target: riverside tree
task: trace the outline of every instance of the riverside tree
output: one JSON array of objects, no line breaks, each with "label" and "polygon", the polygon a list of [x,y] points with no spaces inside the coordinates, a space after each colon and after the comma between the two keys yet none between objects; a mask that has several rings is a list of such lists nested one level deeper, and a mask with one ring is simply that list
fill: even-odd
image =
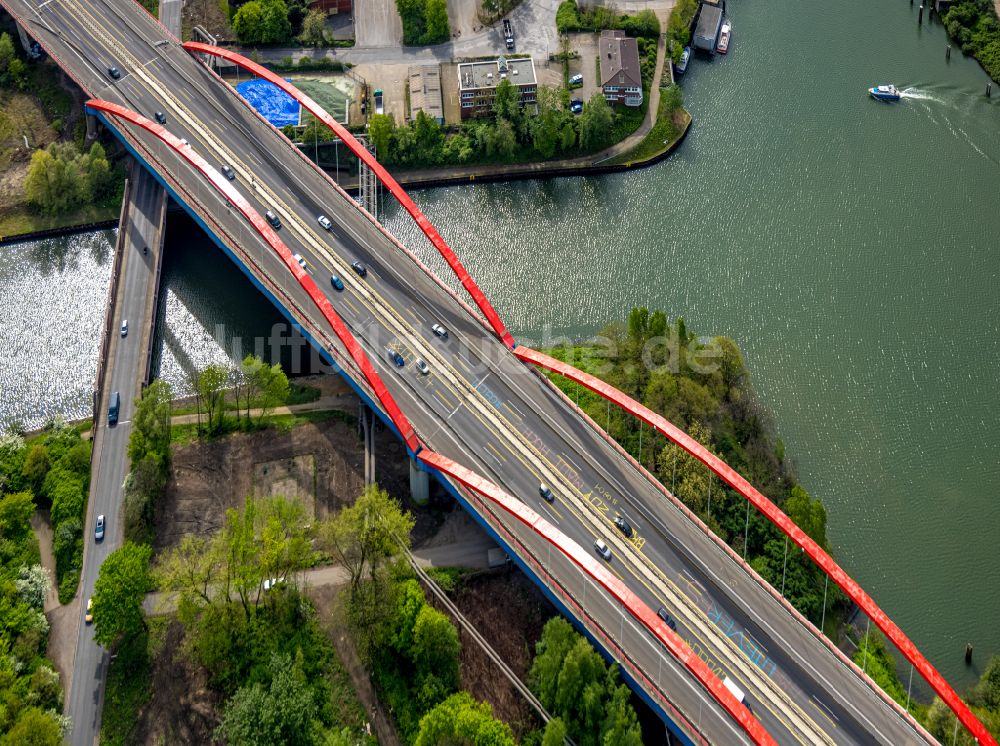
[{"label": "riverside tree", "polygon": [[106,647],[124,638],[130,638],[144,631],[146,626],[142,605],[145,594],[151,589],[150,562],[152,551],[151,546],[126,541],[124,545],[110,554],[101,566],[93,598],[93,609],[95,636],[96,641]]},{"label": "riverside tree", "polygon": [[579,134],[581,147],[586,150],[597,149],[608,144],[614,115],[603,94],[597,91],[590,97],[579,118]]}]

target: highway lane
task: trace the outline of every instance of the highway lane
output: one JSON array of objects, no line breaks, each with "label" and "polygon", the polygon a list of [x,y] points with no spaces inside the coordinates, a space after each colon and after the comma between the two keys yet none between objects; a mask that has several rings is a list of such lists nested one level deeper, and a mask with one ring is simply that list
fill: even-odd
[{"label": "highway lane", "polygon": [[[122,544],[121,513],[123,479],[128,469],[127,448],[135,399],[140,392],[143,331],[141,324],[153,275],[152,254],[143,254],[142,247],[154,244],[158,216],[160,185],[141,169],[137,169],[133,182],[132,203],[128,223],[119,229],[126,232],[119,304],[114,316],[105,390],[95,431],[95,449],[100,459],[95,465],[84,536],[85,546],[80,595],[80,625],[68,709],[74,724],[70,739],[74,746],[94,743],[99,728],[108,653],[93,640],[93,626],[84,623],[87,601],[92,595],[100,566],[106,557]],[[118,392],[121,401],[117,426],[108,426],[108,401],[112,392]],[[95,540],[95,519],[104,514],[106,522],[105,537],[101,543]],[[128,335],[121,336],[121,324],[129,320]]]},{"label": "highway lane", "polygon": [[[389,304],[398,309],[409,309],[394,319],[379,318],[381,326],[372,323],[378,316],[371,304],[379,302],[365,297],[361,287],[352,280],[350,291],[359,295],[333,297],[338,308],[356,331],[362,332],[371,352],[385,374],[391,371],[382,354],[382,344],[403,333],[402,352],[414,347],[428,357],[436,357],[434,377],[450,368],[452,375],[462,379],[443,382],[439,385],[430,381],[422,385],[426,395],[423,400],[415,399],[414,406],[406,406],[421,434],[431,445],[450,456],[449,449],[438,445],[445,432],[439,419],[445,417],[449,431],[461,432],[463,441],[475,442],[484,428],[482,411],[473,409],[471,399],[478,395],[480,408],[486,398],[483,391],[469,392],[479,386],[492,386],[493,380],[482,381],[481,371],[485,371],[498,382],[507,382],[509,396],[501,404],[508,402],[514,411],[538,417],[527,425],[536,434],[545,434],[545,443],[556,443],[561,440],[566,444],[565,454],[571,459],[576,442],[566,436],[572,432],[578,442],[585,437],[595,438],[594,434],[555,397],[537,384],[523,366],[490,340],[484,340],[482,328],[465,317],[461,308],[435,284],[416,271],[378,235],[373,236],[370,227],[351,211],[341,207],[335,216],[342,221],[336,232],[337,248],[349,259],[355,256],[367,256],[373,270],[365,285],[377,289]],[[245,162],[242,173],[260,174],[259,179],[273,185],[284,183],[284,188],[272,196],[285,201],[292,216],[282,234],[295,251],[297,237],[301,242],[299,247],[319,273],[318,282],[324,279],[318,268],[325,266],[336,267],[347,282],[349,274],[343,274],[343,264],[315,245],[321,232],[315,226],[315,215],[325,201],[337,201],[318,177],[306,169],[286,163],[287,171],[267,157],[257,158],[255,143],[239,148]],[[458,460],[492,476],[514,493],[535,504],[544,514],[548,507],[538,504],[536,477],[528,470],[512,469],[505,461],[520,458],[510,444],[511,432],[501,424],[496,426],[497,437],[479,445],[473,454],[459,453]],[[601,441],[593,453],[603,454],[600,459],[586,459],[598,484],[613,481],[609,504],[632,505],[636,511],[664,511],[663,501],[636,471]],[[678,535],[674,540],[692,555],[685,560],[696,567],[700,561],[694,556],[711,558],[703,564],[715,566],[705,590],[718,592],[715,579],[733,575],[730,560],[700,537],[705,547],[699,546],[699,532],[688,527],[674,527]],[[576,521],[561,521],[561,528],[586,546],[594,534],[601,534],[618,549],[616,559],[625,556],[627,549],[622,547],[608,525],[595,524],[593,519],[603,514],[599,506],[587,516],[587,505],[575,498]],[[430,351],[436,349],[427,327],[435,319],[441,319],[454,330],[452,344],[458,347],[453,356],[432,355]],[[755,583],[739,576],[743,573],[738,570],[736,580],[749,587],[739,589],[738,603],[728,597],[732,591],[727,588],[720,598],[740,608],[748,597],[752,602]],[[203,101],[184,94],[184,105],[196,108],[200,116],[216,118],[219,114]],[[387,374],[387,384],[399,399],[415,386],[409,379],[398,381]],[[135,84],[131,74],[127,74],[115,89],[127,89],[129,97],[143,96],[142,85]],[[192,132],[185,134],[202,153],[220,145]],[[538,462],[537,469],[551,471],[565,469],[565,463],[546,456]],[[770,640],[792,639],[775,632],[773,619],[767,619],[770,630],[762,630],[759,638],[769,645]],[[569,497],[575,489],[570,479],[564,475],[551,480],[554,485]],[[257,122],[245,122],[245,129],[258,139],[270,136]],[[665,555],[653,553],[654,540],[643,548],[655,567]],[[666,505],[669,521],[663,521],[663,526],[673,526],[671,522],[688,523],[675,509],[672,515]],[[241,106],[230,103],[230,117],[247,119]],[[187,80],[176,78],[169,87],[171,91],[185,90]],[[645,582],[641,574],[633,574],[631,579],[640,594]],[[771,617],[775,616],[773,601],[758,592]],[[173,68],[155,66],[156,75],[169,79]],[[297,236],[291,236],[293,222],[300,222],[302,227]],[[152,75],[154,66],[138,58],[136,68],[145,65]],[[237,139],[227,134],[226,141],[236,148]],[[814,640],[806,639],[806,651],[811,645],[819,649]],[[183,51],[167,49],[165,53],[186,55]],[[806,675],[802,690],[804,695],[810,682]],[[155,97],[147,108],[135,107],[149,113],[148,107],[156,106]],[[310,201],[311,192],[313,204],[302,210],[302,203]],[[690,616],[692,627],[698,623],[697,617]],[[169,128],[182,134],[172,121]],[[279,273],[285,270],[275,265],[273,272]],[[405,318],[409,313],[414,317],[409,322]],[[671,539],[669,530],[662,538]],[[551,423],[559,421],[558,431]],[[801,626],[792,622],[793,631]],[[648,588],[647,597],[655,592]],[[91,54],[100,54],[99,50],[92,50]],[[280,145],[271,149],[280,152]],[[813,654],[807,651],[803,659]],[[294,179],[290,174],[297,169]],[[87,33],[81,28],[81,37]],[[843,706],[851,704],[845,700]]]}]

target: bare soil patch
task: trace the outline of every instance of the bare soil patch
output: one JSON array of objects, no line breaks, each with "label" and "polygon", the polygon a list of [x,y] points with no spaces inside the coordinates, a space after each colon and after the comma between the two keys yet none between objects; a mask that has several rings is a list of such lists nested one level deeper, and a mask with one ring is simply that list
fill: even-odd
[{"label": "bare soil patch", "polygon": [[[546,622],[558,612],[531,581],[522,572],[511,570],[498,573],[489,573],[470,578],[451,596],[453,601],[520,679],[525,682],[534,656],[534,647]],[[463,639],[461,658],[461,686],[479,700],[489,702],[496,717],[509,724],[519,740],[526,733],[541,726],[541,722],[531,707],[500,673],[482,650],[470,640]]]},{"label": "bare soil patch", "polygon": [[[363,444],[352,417],[298,426],[286,432],[270,429],[248,434],[237,433],[212,441],[194,443],[176,450],[173,456],[171,477],[164,497],[156,509],[156,551],[177,544],[185,534],[210,535],[222,527],[226,509],[240,507],[248,494],[297,494],[313,503],[316,517],[321,519],[342,506],[352,504],[364,487]],[[376,435],[376,469],[379,484],[404,505],[408,504],[409,486],[409,467],[404,448],[390,432],[383,431]]]},{"label": "bare soil patch", "polygon": [[183,626],[173,618],[167,626],[164,638],[152,660],[150,678],[152,699],[140,710],[134,733],[134,743],[155,744],[206,744],[212,742],[212,734],[219,722],[218,711],[222,703],[220,695],[209,688],[207,674],[201,667],[189,662],[181,649],[184,633]]},{"label": "bare soil patch", "polygon": [[222,9],[228,6],[227,0],[185,0],[181,12],[182,40],[191,40],[191,29],[195,26],[201,26],[220,41],[233,39],[228,13]]}]

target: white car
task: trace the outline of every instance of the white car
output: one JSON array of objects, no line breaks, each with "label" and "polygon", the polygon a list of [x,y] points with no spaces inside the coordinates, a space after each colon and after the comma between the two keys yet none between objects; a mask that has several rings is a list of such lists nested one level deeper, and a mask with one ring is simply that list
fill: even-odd
[{"label": "white car", "polygon": [[448,332],[446,328],[439,324],[435,323],[431,327],[434,334],[443,339],[446,339],[448,336]]},{"label": "white car", "polygon": [[323,228],[328,231],[332,229],[332,223],[328,217],[324,215],[319,215],[317,218],[319,225]]},{"label": "white car", "polygon": [[190,146],[190,143],[184,138],[180,138],[180,142],[182,146]]},{"label": "white car", "polygon": [[126,337],[128,332],[128,323],[127,319],[122,321],[120,332],[122,337]]},{"label": "white car", "polygon": [[612,560],[612,553],[608,546],[601,540],[597,539],[594,543],[594,549],[603,559],[609,562]]},{"label": "white car", "polygon": [[428,375],[430,371],[429,367],[425,361],[420,358],[416,358],[415,365],[418,371],[423,375]]},{"label": "white car", "polygon": [[278,585],[284,583],[285,579],[283,576],[281,577],[265,579],[263,582],[262,587],[264,591],[268,591],[272,589]]},{"label": "white car", "polygon": [[302,269],[308,271],[308,264],[304,257],[300,253],[295,253],[294,256],[295,261],[297,262]]}]

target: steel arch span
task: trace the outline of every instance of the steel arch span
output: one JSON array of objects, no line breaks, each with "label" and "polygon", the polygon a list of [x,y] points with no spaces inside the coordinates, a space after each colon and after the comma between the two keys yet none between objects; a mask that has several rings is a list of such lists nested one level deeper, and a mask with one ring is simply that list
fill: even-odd
[{"label": "steel arch span", "polygon": [[450,247],[397,181],[392,176],[352,134],[314,101],[282,78],[266,68],[234,52],[198,42],[184,42],[183,47],[189,52],[217,56],[240,66],[280,88],[294,98],[320,121],[334,132],[365,165],[369,167],[414,220],[424,234],[441,254],[456,275],[462,286],[475,302],[498,337],[510,348],[516,343],[494,308]]},{"label": "steel arch span", "polygon": [[361,371],[400,434],[411,453],[416,453],[421,446],[414,429],[393,398],[365,352],[327,299],[320,291],[311,277],[295,260],[292,253],[269,224],[229,182],[225,177],[187,145],[161,125],[115,103],[92,98],[84,104],[90,110],[104,113],[138,126],[156,136],[202,174],[217,191],[243,215],[254,229],[274,251],[306,292],[347,350],[353,361]]},{"label": "steel arch span", "polygon": [[86,101],[86,109],[128,122],[153,134],[204,176],[229,203],[234,205],[281,259],[331,326],[363,374],[412,454],[440,472],[488,498],[560,551],[609,592],[679,661],[689,670],[750,737],[755,743],[769,746],[775,742],[758,721],[736,699],[686,643],[663,623],[651,609],[577,544],[521,502],[491,482],[442,455],[424,448],[408,420],[399,408],[364,351],[309,275],[295,261],[290,250],[266,221],[225,177],[166,128],[123,106],[98,99]]},{"label": "steel arch span", "polygon": [[560,552],[606,590],[670,652],[688,671],[692,673],[756,744],[777,744],[745,706],[741,704],[701,658],[644,602],[620,580],[579,545],[535,511],[488,480],[442,455],[428,450],[417,453],[418,459],[486,498],[524,525]]},{"label": "steel arch span", "polygon": [[978,743],[996,746],[996,741],[937,670],[920,652],[915,645],[862,588],[814,541],[793,522],[786,514],[731,467],[689,435],[662,417],[617,389],[601,380],[553,357],[529,348],[519,346],[512,351],[522,360],[560,374],[588,388],[643,421],[711,469],[717,476],[747,500],[797,545],[849,596],[898,648],[955,714]]},{"label": "steel arch span", "polygon": [[[236,64],[271,82],[292,96],[332,130],[372,169],[414,218],[425,234],[440,251],[484,314],[496,334],[523,360],[560,373],[582,384],[647,422],[669,439],[703,462],[718,476],[751,503],[806,553],[879,627],[948,706],[979,743],[997,746],[996,742],[954,690],[902,631],[859,585],[782,511],[737,472],[674,425],[613,387],[571,366],[537,352],[517,345],[488,300],[435,229],[391,175],[346,129],[315,102],[292,85],[266,68],[236,53],[197,42],[187,42],[182,46],[190,52],[220,57]],[[893,702],[909,718],[909,714]]]}]

